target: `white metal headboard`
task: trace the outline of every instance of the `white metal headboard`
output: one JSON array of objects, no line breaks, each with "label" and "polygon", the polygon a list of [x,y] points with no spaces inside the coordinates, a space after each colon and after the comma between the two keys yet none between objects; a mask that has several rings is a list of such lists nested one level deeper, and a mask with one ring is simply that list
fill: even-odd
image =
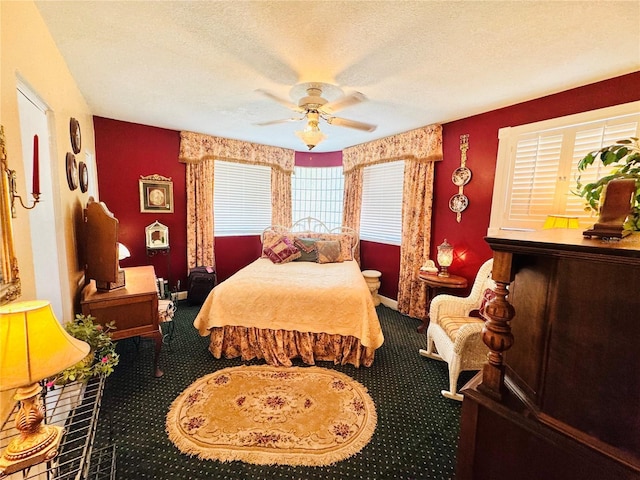
[{"label": "white metal headboard", "polygon": [[352,251],[355,255],[355,251],[359,242],[359,236],[357,231],[350,227],[342,226],[330,228],[323,222],[316,218],[308,216],[300,219],[293,223],[292,227],[286,227],[279,225],[274,225],[267,228],[262,232],[261,241],[264,241],[264,237],[267,232],[273,232],[281,234],[301,232],[329,233],[338,234],[348,234],[353,238],[352,247]]}]

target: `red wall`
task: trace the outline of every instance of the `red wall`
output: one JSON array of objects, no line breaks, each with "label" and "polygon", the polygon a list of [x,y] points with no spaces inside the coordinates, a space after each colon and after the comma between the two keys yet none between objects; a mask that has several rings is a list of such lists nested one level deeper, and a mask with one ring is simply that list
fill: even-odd
[{"label": "red wall", "polygon": [[[98,117],[94,117],[97,172],[100,198],[119,221],[119,241],[129,248],[131,257],[120,262],[120,266],[154,265],[157,277],[170,278],[172,289],[179,279],[184,287],[186,279],[186,216],[185,165],[178,162],[180,136],[179,132]],[[140,213],[139,177],[157,174],[173,179],[174,213]],[[147,257],[145,242],[145,227],[157,220],[169,228],[170,254]]]},{"label": "red wall", "polygon": [[[444,160],[436,165],[435,176],[431,256],[435,259],[436,247],[446,238],[455,248],[456,257],[450,271],[473,280],[481,263],[492,255],[484,239],[488,228],[498,144],[498,130],[503,127],[519,125],[633,101],[640,100],[640,71],[582,87],[444,124],[443,129]],[[157,219],[169,227],[171,248],[171,281],[186,280],[186,257],[185,168],[177,161],[179,150],[179,132],[95,117],[96,147],[100,197],[120,221],[120,240],[130,248],[133,257],[122,262],[123,266],[154,264],[159,277],[168,275],[166,258],[147,258],[144,246],[144,227]],[[361,247],[362,268],[382,271],[380,294],[396,299],[399,265],[399,247],[363,241]],[[216,237],[216,261],[219,280],[223,280],[256,258],[260,251],[259,237]],[[138,177],[155,173],[170,177],[174,180],[175,213],[154,215],[139,213]],[[468,165],[474,175],[463,190],[470,200],[469,207],[463,212],[461,223],[457,223],[455,214],[448,209],[449,198],[458,191],[451,181],[451,174],[460,164],[459,136],[469,134]],[[341,164],[341,152],[320,153],[296,152],[296,163],[315,166]]]},{"label": "red wall", "polygon": [[[489,224],[498,146],[498,129],[509,126],[515,126],[640,100],[640,72],[631,74],[596,83],[452,122],[443,125],[443,146],[444,160],[436,165],[435,176],[433,225],[432,236],[432,259],[436,254],[436,247],[446,238],[455,248],[456,258],[449,271],[473,280],[481,264],[491,256],[491,251],[484,240]],[[457,223],[455,214],[449,210],[448,201],[459,189],[451,182],[451,174],[460,164],[460,138],[461,134],[469,134],[469,149],[467,153],[467,166],[472,170],[472,179],[464,188],[464,193],[469,199],[469,206],[462,214],[461,222]]]}]

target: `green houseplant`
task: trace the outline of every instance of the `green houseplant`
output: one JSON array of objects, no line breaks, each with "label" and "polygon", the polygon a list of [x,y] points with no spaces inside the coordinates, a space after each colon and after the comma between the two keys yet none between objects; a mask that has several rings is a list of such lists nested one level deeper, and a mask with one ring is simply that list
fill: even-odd
[{"label": "green houseplant", "polygon": [[95,317],[77,314],[73,322],[68,322],[65,326],[66,331],[72,336],[86,342],[90,345],[90,353],[80,362],[73,366],[66,369],[49,382],[49,385],[58,384],[60,385],[75,381],[86,382],[95,375],[110,375],[119,361],[119,356],[116,352],[111,336],[111,331],[116,328],[113,322],[103,326],[94,322]]},{"label": "green houseplant", "polygon": [[614,171],[592,183],[582,184],[581,179],[581,174],[577,177],[576,194],[585,199],[586,205],[586,210],[592,210],[598,213],[600,206],[600,199],[605,186],[614,179],[631,178],[636,180],[636,187],[635,198],[632,212],[624,226],[624,230],[640,231],[640,143],[638,138],[633,137],[618,141],[614,144],[604,147],[599,150],[591,152],[578,162],[578,171],[582,172],[599,160],[604,166],[615,166]]}]

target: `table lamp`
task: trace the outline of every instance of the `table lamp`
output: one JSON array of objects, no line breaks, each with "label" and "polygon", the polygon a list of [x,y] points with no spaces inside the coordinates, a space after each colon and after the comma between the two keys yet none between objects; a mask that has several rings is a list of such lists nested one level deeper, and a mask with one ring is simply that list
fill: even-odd
[{"label": "table lamp", "polygon": [[39,381],[51,377],[82,360],[89,354],[90,348],[88,344],[69,335],[59,323],[48,301],[36,300],[7,304],[0,307],[0,390],[17,389],[14,398],[21,403],[15,419],[16,429],[20,432],[9,444],[0,458],[0,478],[35,464],[49,460],[57,455],[63,429],[57,426],[43,424],[45,414],[40,393],[42,389]]},{"label": "table lamp", "polygon": [[445,277],[449,277],[448,268],[452,263],[453,261],[453,246],[448,243],[445,238],[444,242],[437,247],[437,260],[441,269],[437,276]]},{"label": "table lamp", "polygon": [[579,228],[579,220],[577,216],[555,215],[548,215],[543,226],[543,229],[575,229]]}]

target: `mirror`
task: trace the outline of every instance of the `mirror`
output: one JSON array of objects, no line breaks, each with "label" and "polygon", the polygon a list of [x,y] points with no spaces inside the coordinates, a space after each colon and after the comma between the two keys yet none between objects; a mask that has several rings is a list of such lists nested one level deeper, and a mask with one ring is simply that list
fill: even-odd
[{"label": "mirror", "polygon": [[14,250],[14,244],[11,217],[11,204],[9,196],[9,182],[7,174],[8,164],[5,140],[4,127],[0,125],[0,166],[1,170],[0,193],[0,226],[1,230],[0,234],[2,245],[0,252],[0,305],[17,299],[21,294],[21,289],[18,265]]}]

